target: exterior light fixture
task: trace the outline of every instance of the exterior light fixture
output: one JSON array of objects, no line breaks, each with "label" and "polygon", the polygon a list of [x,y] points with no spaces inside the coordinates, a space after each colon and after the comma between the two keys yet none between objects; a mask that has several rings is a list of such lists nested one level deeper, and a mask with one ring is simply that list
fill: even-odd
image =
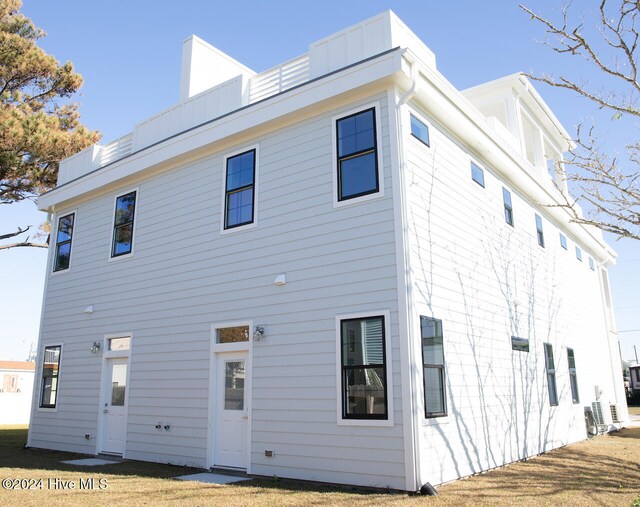
[{"label": "exterior light fixture", "polygon": [[101,349],[101,343],[97,341],[94,341],[90,349],[91,353],[93,354],[97,354]]},{"label": "exterior light fixture", "polygon": [[261,340],[265,333],[265,331],[264,326],[260,325],[256,325],[254,329],[253,337],[254,341],[258,341]]}]

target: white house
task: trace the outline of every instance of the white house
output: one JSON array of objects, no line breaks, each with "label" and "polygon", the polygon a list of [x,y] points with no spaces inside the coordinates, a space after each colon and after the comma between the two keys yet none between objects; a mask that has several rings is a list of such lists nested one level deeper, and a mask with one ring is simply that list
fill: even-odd
[{"label": "white house", "polygon": [[179,104],[135,125],[132,133],[112,143],[90,148],[62,162],[57,188],[40,197],[39,208],[51,212],[53,224],[29,446],[78,452],[116,454],[127,458],[200,467],[241,469],[250,474],[414,490],[508,463],[587,437],[585,410],[595,411],[601,428],[612,429],[627,417],[607,271],[616,256],[598,231],[573,223],[564,208],[544,206],[559,201],[564,191],[562,158],[569,136],[528,80],[519,73],[461,92],[438,73],[435,56],[390,10],[309,45],[308,53],[258,74],[194,36],[184,42]]},{"label": "white house", "polygon": [[28,424],[30,417],[30,409],[32,402],[32,396],[34,381],[34,375],[35,363],[31,362],[15,361],[0,361],[0,425]]}]

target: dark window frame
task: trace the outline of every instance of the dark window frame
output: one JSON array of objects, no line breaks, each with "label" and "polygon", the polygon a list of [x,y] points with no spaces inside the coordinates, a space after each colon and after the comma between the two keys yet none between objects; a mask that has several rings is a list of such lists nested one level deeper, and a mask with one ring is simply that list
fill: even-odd
[{"label": "dark window frame", "polygon": [[[58,222],[56,230],[56,240],[55,251],[54,264],[53,273],[58,272],[70,269],[72,243],[73,237],[73,233],[75,225],[75,212],[72,212],[58,218]],[[72,217],[71,222],[71,226],[68,240],[61,241],[59,240],[60,230],[60,224],[62,220],[69,217]],[[59,257],[61,247],[68,244],[69,246],[69,259],[67,267],[60,267],[59,262],[60,258]]]},{"label": "dark window frame", "polygon": [[[57,403],[59,396],[59,383],[60,367],[62,352],[62,344],[57,345],[48,345],[44,347],[41,375],[41,383],[39,404],[39,408],[44,409],[54,409],[57,407]],[[58,349],[58,354],[56,368],[57,373],[49,375],[45,375],[45,366],[47,363],[47,351],[57,349]],[[55,402],[52,404],[45,404],[44,402],[46,379],[50,379],[48,378],[55,379],[56,384],[55,393]],[[51,393],[52,389],[48,391]]]},{"label": "dark window frame", "polygon": [[505,222],[512,227],[515,227],[514,222],[514,215],[512,201],[511,196],[511,192],[503,186],[503,201]]},{"label": "dark window frame", "polygon": [[[369,195],[375,194],[380,192],[380,180],[378,154],[377,124],[376,111],[376,106],[372,107],[353,113],[335,120],[336,145],[337,177],[337,201],[341,202]],[[339,126],[340,122],[348,119],[369,112],[372,114],[373,133],[373,147],[362,150],[340,157],[340,145]],[[354,159],[363,156],[371,154],[374,153],[374,167],[376,184],[375,189],[369,190],[346,196],[342,195],[342,162]]]},{"label": "dark window frame", "polygon": [[[429,126],[415,115],[412,113],[410,113],[410,132],[413,137],[428,147],[430,147],[430,137]],[[414,120],[424,127],[426,131],[426,140],[422,138],[414,132]]]},{"label": "dark window frame", "polygon": [[[471,172],[471,176],[472,180],[483,188],[485,188],[484,169],[473,161],[471,161],[470,164]],[[475,177],[479,173],[479,179]]]},{"label": "dark window frame", "polygon": [[[389,420],[389,391],[388,386],[386,348],[386,320],[384,315],[371,315],[373,316],[342,318],[339,320],[340,324],[340,366],[341,386],[342,404],[342,420]],[[374,320],[381,319],[382,333],[382,352],[383,364],[353,365],[345,365],[344,352],[343,322]],[[345,381],[347,372],[358,369],[365,370],[372,368],[381,368],[383,372],[384,396],[384,414],[348,414],[346,409],[348,400]]]},{"label": "dark window frame", "polygon": [[548,389],[550,406],[558,406],[559,402],[557,391],[556,374],[555,362],[553,354],[553,349],[552,345],[548,343],[544,343],[545,369],[547,380],[547,385]]},{"label": "dark window frame", "polygon": [[[248,150],[226,157],[225,162],[225,186],[224,209],[224,230],[228,230],[248,225],[255,223],[256,181],[257,148],[253,148]],[[248,153],[253,153],[252,183],[244,186],[229,190],[229,161],[233,159],[247,154]],[[252,188],[251,220],[238,223],[237,224],[229,225],[229,198],[231,194],[239,193]]]},{"label": "dark window frame", "polygon": [[514,351],[530,353],[530,346],[529,339],[519,337],[515,336],[511,336],[511,344],[513,352]]},{"label": "dark window frame", "polygon": [[567,348],[567,355],[569,374],[570,382],[570,386],[573,404],[579,404],[580,402],[575,361],[575,356],[573,348]]},{"label": "dark window frame", "polygon": [[537,238],[538,245],[543,248],[545,248],[544,233],[543,228],[542,219],[540,215],[536,213],[535,215]]},{"label": "dark window frame", "polygon": [[[442,320],[420,315],[420,328],[422,359],[423,391],[424,410],[425,418],[430,419],[441,417],[447,417],[448,411],[446,381],[446,363],[444,349],[444,336]],[[442,341],[442,364],[425,363],[424,348],[423,343],[425,339],[422,335],[422,324],[423,320],[432,321],[436,323],[436,328],[440,328],[440,337]],[[441,412],[428,412],[426,379],[425,370],[428,368],[438,370],[442,384],[441,396],[443,409]]]},{"label": "dark window frame", "polygon": [[[115,201],[113,226],[111,254],[111,258],[116,258],[132,254],[133,252],[135,225],[135,218],[137,210],[137,189],[116,196]],[[134,197],[133,211],[131,215],[131,220],[120,224],[117,223],[118,200],[133,194]],[[115,254],[117,233],[118,229],[131,225],[131,241],[129,250],[124,252],[116,253]]]}]

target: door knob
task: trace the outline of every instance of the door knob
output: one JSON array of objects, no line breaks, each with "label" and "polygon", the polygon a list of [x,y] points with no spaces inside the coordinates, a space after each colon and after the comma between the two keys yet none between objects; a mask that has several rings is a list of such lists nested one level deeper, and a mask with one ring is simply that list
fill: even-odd
[{"label": "door knob", "polygon": [[106,413],[104,414],[108,413],[108,409],[104,409],[103,413]]}]

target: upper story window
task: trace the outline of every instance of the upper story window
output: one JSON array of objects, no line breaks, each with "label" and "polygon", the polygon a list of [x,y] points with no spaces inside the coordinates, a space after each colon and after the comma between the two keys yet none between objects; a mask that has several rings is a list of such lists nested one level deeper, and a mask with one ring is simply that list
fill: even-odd
[{"label": "upper story window", "polygon": [[430,146],[429,134],[429,130],[427,125],[417,118],[412,114],[410,115],[411,129],[411,134],[427,146]]},{"label": "upper story window", "polygon": [[591,257],[589,257],[589,266],[592,271],[595,271],[595,263],[593,258]]},{"label": "upper story window", "polygon": [[445,369],[443,340],[442,321],[428,317],[420,316],[422,345],[425,416],[427,418],[445,416],[447,415],[445,383]]},{"label": "upper story window", "polygon": [[473,162],[471,162],[471,176],[473,181],[474,181],[484,188],[485,187],[484,176],[484,170],[476,164]]},{"label": "upper story window", "polygon": [[45,346],[44,351],[41,385],[41,396],[39,406],[41,408],[56,408],[57,400],[59,371],[61,351],[61,345],[54,346]]},{"label": "upper story window", "polygon": [[133,191],[116,198],[114,226],[111,257],[116,257],[132,253],[133,245],[134,222],[137,192]]},{"label": "upper story window", "polygon": [[224,229],[229,229],[253,223],[254,219],[255,189],[256,161],[256,148],[226,159],[225,194]]},{"label": "upper story window", "polygon": [[582,261],[582,253],[581,249],[577,246],[575,247],[576,257],[581,263]]},{"label": "upper story window", "polygon": [[514,227],[514,216],[511,197],[511,193],[507,189],[503,187],[503,198],[505,219],[506,223]]},{"label": "upper story window", "polygon": [[545,244],[544,239],[544,235],[542,221],[541,217],[537,214],[535,214],[536,227],[537,231],[537,239],[539,246],[543,247],[544,249]]},{"label": "upper story window", "polygon": [[378,165],[375,107],[336,120],[337,150],[337,200],[342,201],[379,192],[380,188]]},{"label": "upper story window", "polygon": [[69,268],[70,264],[71,248],[75,214],[72,213],[59,218],[58,223],[56,237],[55,259],[54,264],[54,272],[65,270]]},{"label": "upper story window", "polygon": [[560,243],[563,249],[567,250],[567,238],[561,233],[559,234],[560,238]]}]

